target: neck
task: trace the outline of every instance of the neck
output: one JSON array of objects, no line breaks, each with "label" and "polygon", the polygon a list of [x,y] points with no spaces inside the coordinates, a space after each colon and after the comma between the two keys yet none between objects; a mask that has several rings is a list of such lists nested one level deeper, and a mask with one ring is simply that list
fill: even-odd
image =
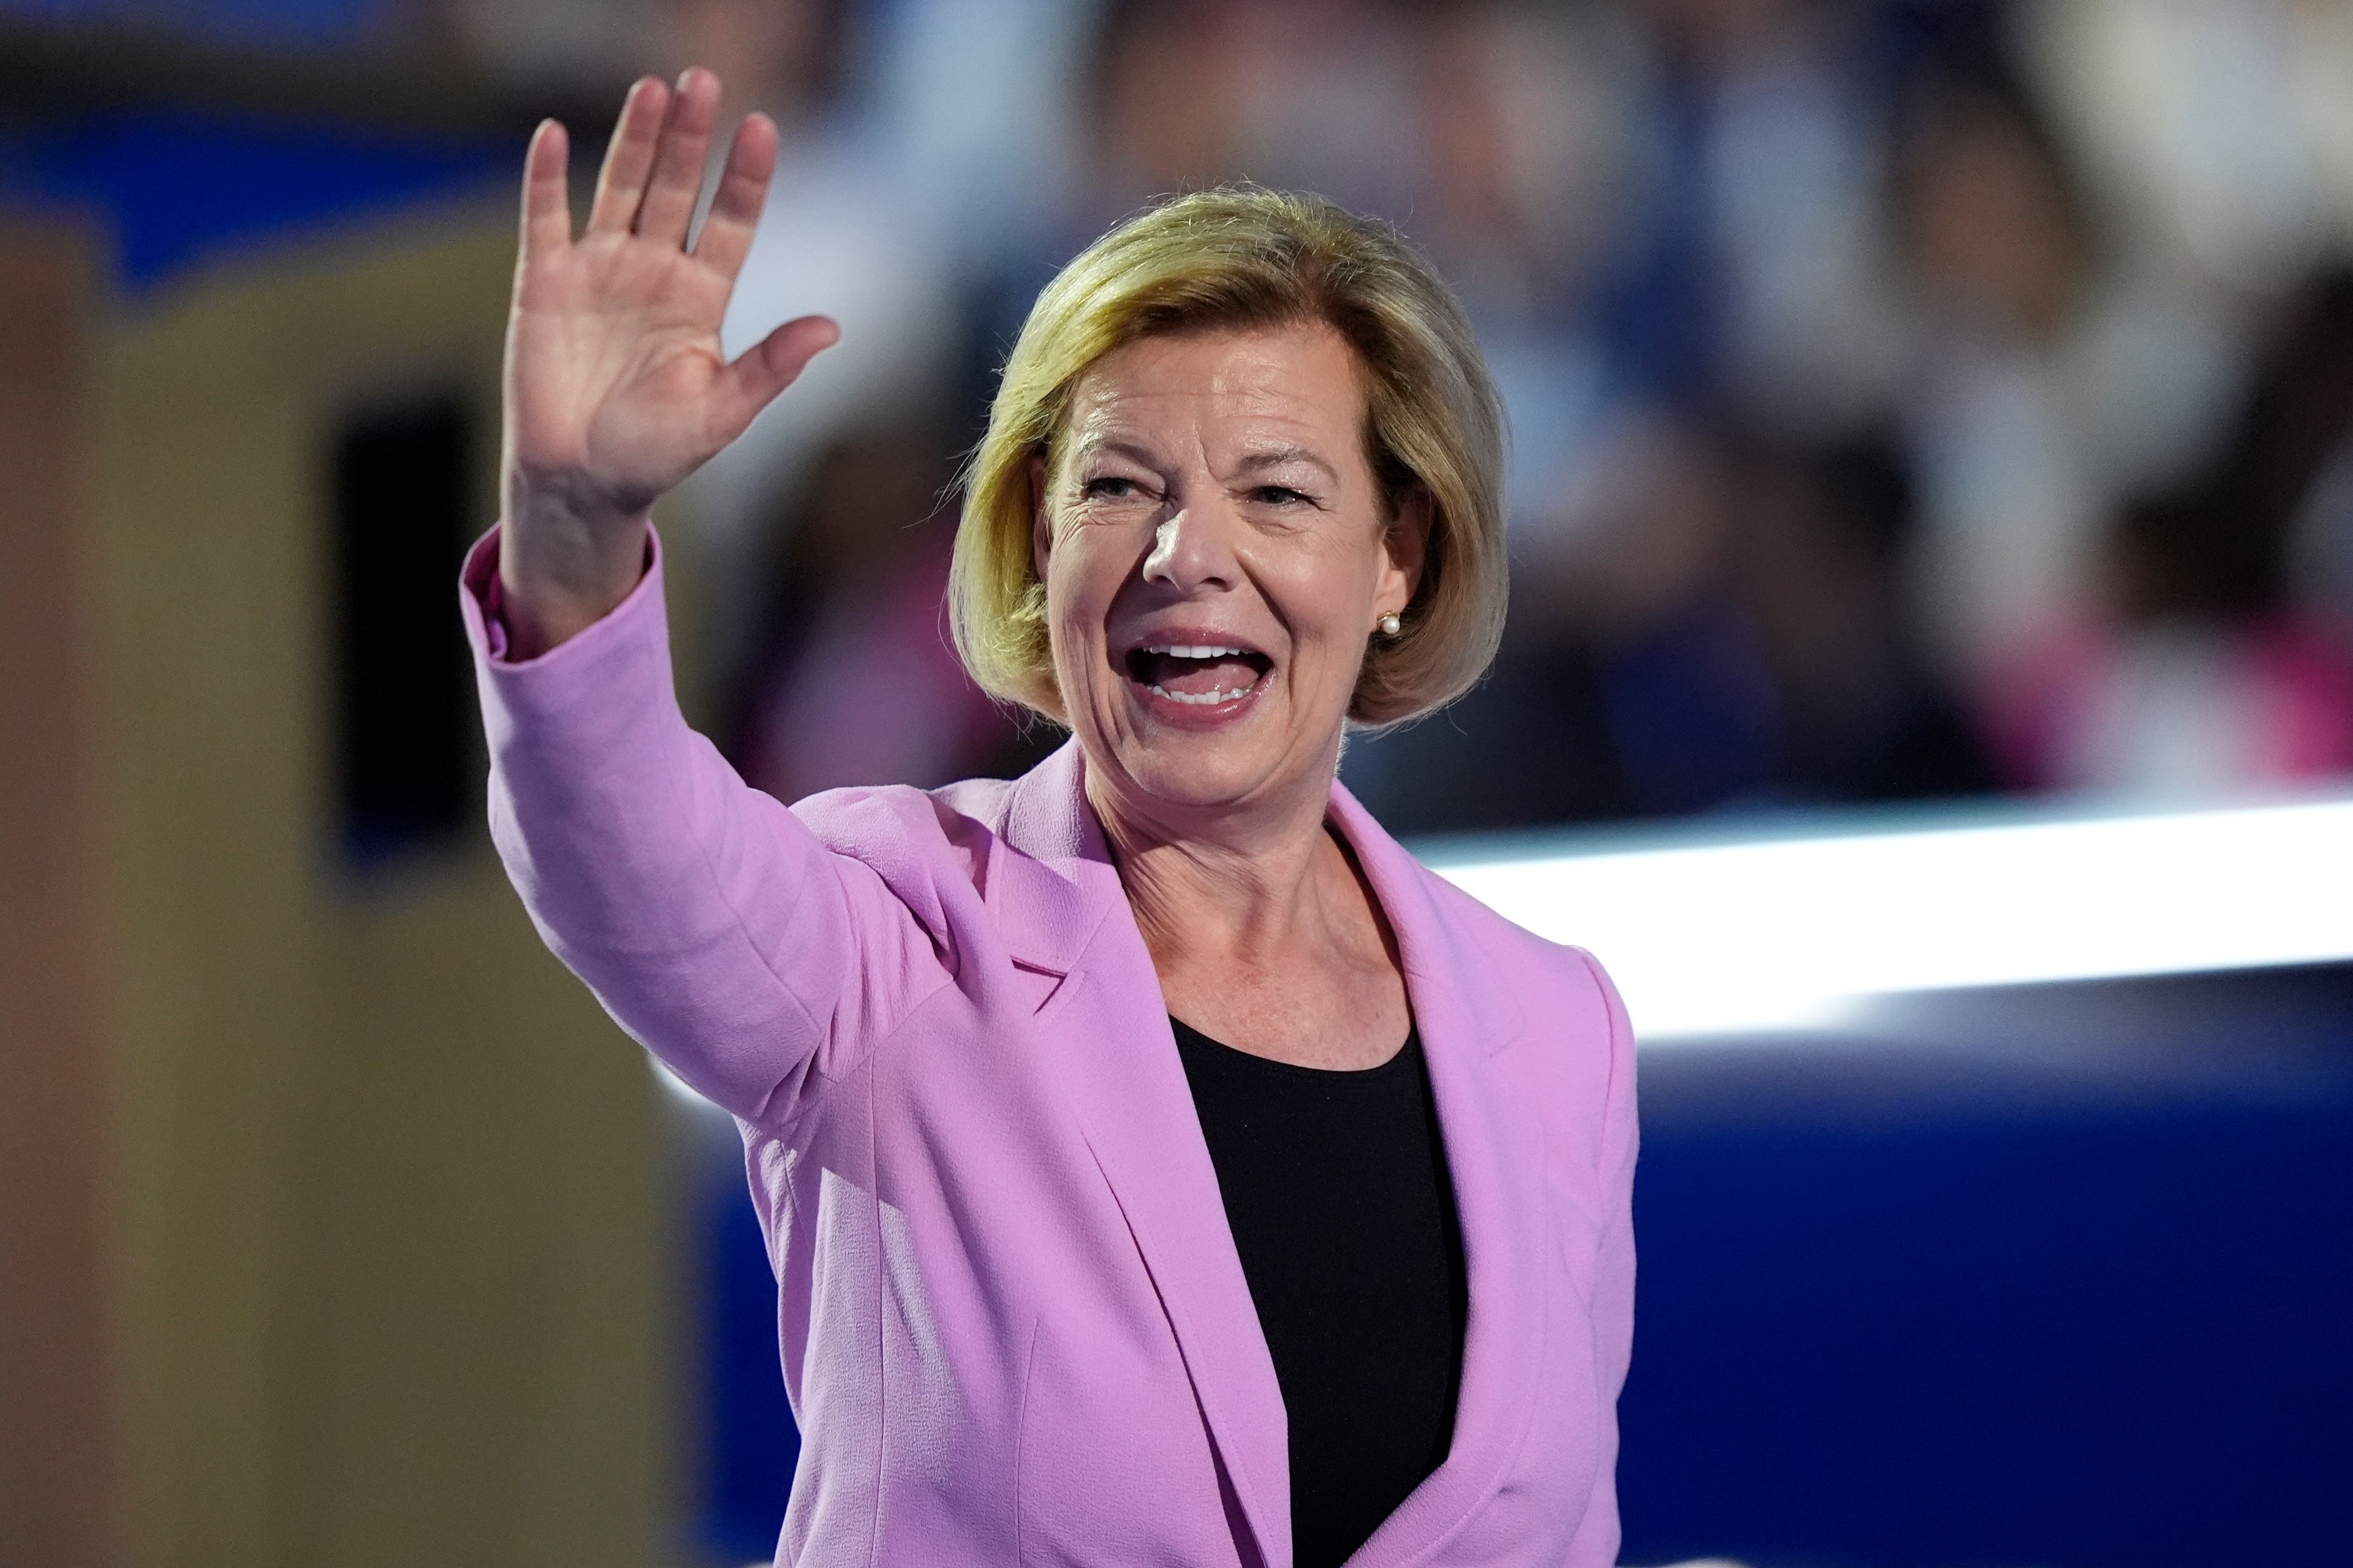
[{"label": "neck", "polygon": [[1176,957],[1224,956],[1254,968],[1304,938],[1312,939],[1328,923],[1335,880],[1354,882],[1345,854],[1324,826],[1332,776],[1328,770],[1281,799],[1210,811],[1176,810],[1123,800],[1090,768],[1086,793],[1102,824],[1145,944],[1164,967]]}]

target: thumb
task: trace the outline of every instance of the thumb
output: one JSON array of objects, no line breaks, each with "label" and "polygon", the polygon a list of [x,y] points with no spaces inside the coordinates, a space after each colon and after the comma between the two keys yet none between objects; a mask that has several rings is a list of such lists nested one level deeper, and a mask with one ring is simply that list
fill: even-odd
[{"label": "thumb", "polygon": [[809,361],[840,339],[838,323],[824,316],[807,316],[784,322],[724,369],[714,390],[719,422],[724,440],[733,441],[774,398],[800,375]]}]

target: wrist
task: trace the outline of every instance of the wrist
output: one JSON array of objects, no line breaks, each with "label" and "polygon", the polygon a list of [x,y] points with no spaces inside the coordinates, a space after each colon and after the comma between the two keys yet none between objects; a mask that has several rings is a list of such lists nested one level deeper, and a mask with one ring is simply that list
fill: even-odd
[{"label": "wrist", "polygon": [[601,523],[593,530],[550,526],[543,515],[523,521],[512,514],[501,524],[498,569],[500,616],[508,632],[509,657],[521,661],[545,653],[608,615],[624,601],[642,579],[652,557],[649,513],[614,523]]}]

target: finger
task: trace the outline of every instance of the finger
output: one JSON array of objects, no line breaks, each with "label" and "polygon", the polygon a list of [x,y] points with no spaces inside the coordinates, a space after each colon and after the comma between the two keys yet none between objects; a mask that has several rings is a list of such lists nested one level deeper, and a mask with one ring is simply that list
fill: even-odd
[{"label": "finger", "polygon": [[521,264],[528,264],[534,257],[562,250],[571,243],[572,235],[568,192],[568,136],[562,123],[548,118],[536,128],[526,151],[520,226]]},{"label": "finger", "polygon": [[695,246],[695,256],[731,282],[738,273],[752,242],[776,160],[778,131],[765,113],[750,115],[737,131],[711,206]]},{"label": "finger", "polygon": [[822,315],[798,318],[780,325],[726,368],[713,392],[718,403],[717,416],[724,439],[733,441],[765,405],[796,379],[816,355],[839,340],[839,324]]},{"label": "finger", "polygon": [[707,70],[692,67],[681,76],[662,130],[650,180],[634,227],[640,236],[682,247],[702,182],[709,141],[716,112],[719,87],[717,77]]},{"label": "finger", "polygon": [[671,100],[669,88],[659,79],[649,77],[639,79],[629,90],[608,142],[587,225],[589,232],[627,233],[641,205],[663,122]]}]

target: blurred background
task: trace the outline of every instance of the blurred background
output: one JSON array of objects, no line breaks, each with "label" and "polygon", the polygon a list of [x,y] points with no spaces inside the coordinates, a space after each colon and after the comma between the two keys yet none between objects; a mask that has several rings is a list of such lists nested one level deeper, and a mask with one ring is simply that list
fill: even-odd
[{"label": "blurred background", "polygon": [[[797,1448],[776,1363],[774,1287],[726,1119],[670,1093],[537,942],[490,855],[454,582],[458,553],[494,519],[498,367],[522,142],[544,113],[571,125],[582,194],[628,80],[702,62],[785,128],[785,156],[724,334],[736,352],[791,314],[831,313],[845,341],[663,511],[688,711],[771,792],[1018,772],[1060,739],[978,696],[941,630],[956,470],[1029,300],[1077,247],[1152,196],[1232,179],[1315,190],[1398,222],[1463,294],[1510,405],[1514,612],[1493,675],[1443,714],[1350,744],[1344,777],[1393,831],[1469,859],[2211,811],[2353,795],[2353,5],[2329,0],[0,0],[0,1564],[741,1563],[770,1553]],[[1626,1562],[1726,1555],[1757,1564],[2345,1563],[2353,1532],[2353,946],[1923,984],[1833,1019],[1647,1026],[1638,1354],[1623,1406]],[[2353,843],[2339,830],[2245,885],[2152,876],[2154,908],[2220,924],[2344,902]],[[1841,895],[1867,919],[1946,941],[1955,912],[1923,885]],[[1547,928],[1618,966],[1605,910],[1563,909]]]}]

